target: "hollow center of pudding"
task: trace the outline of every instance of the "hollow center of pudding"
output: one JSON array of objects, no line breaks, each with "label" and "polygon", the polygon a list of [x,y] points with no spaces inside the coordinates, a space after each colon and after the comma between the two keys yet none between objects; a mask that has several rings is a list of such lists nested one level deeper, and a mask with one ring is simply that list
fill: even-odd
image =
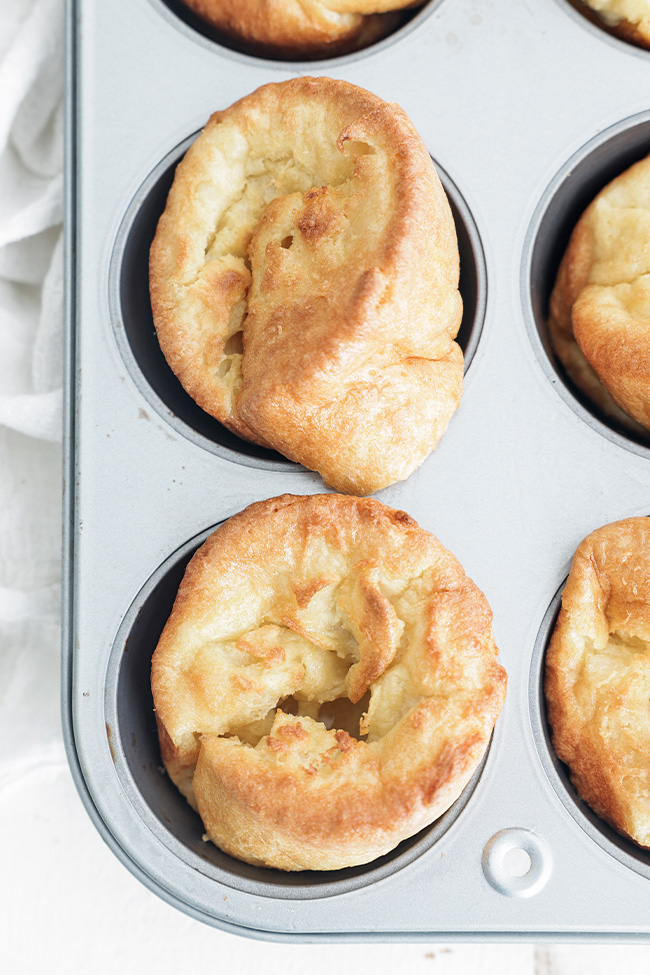
[{"label": "hollow center of pudding", "polygon": [[[328,729],[342,730],[359,741],[366,737],[365,723],[364,718],[367,713],[370,702],[370,690],[356,703],[351,702],[346,696],[312,707],[310,716],[321,723]],[[304,703],[291,696],[278,703],[278,707],[287,714],[297,715],[305,712]]]},{"label": "hollow center of pudding", "polygon": [[[203,734],[237,738],[253,748],[266,736],[281,713],[297,717],[306,730],[315,722],[325,731],[345,732],[352,738],[372,744],[383,738],[408,712],[433,693],[416,618],[427,573],[415,580],[391,580],[373,562],[362,560],[341,578],[332,572],[285,580],[275,606],[265,604],[265,613],[252,628],[247,600],[240,600],[241,622],[230,604],[228,624],[242,633],[225,640],[206,639],[201,647],[194,646],[184,677],[188,695],[187,703],[193,730]],[[309,554],[313,565],[320,558],[315,541]]]}]

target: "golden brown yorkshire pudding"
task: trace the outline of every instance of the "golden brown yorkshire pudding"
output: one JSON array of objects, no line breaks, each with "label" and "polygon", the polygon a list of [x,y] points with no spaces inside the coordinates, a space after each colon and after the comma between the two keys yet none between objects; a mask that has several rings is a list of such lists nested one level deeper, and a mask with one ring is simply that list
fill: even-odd
[{"label": "golden brown yorkshire pudding", "polygon": [[367,494],[408,476],[437,444],[461,398],[463,359],[455,338],[463,312],[458,289],[458,248],[450,208],[425,147],[402,109],[350,84],[326,78],[303,78],[265,86],[213,117],[180,164],[151,249],[150,282],[154,319],[161,347],[173,371],[198,404],[239,436],[273,449],[317,472],[332,486],[347,493]]},{"label": "golden brown yorkshire pudding", "polygon": [[[505,695],[506,677],[496,658],[489,605],[454,557],[407,515],[372,500],[336,495],[296,497],[287,495],[252,505],[217,529],[191,560],[152,661],[152,687],[163,758],[171,779],[201,815],[209,837],[224,851],[247,862],[288,870],[344,868],[379,857],[438,818],[461,793],[484,753]],[[336,715],[351,703],[358,705],[356,739],[341,727]],[[336,726],[325,728],[326,711]]]},{"label": "golden brown yorkshire pudding", "polygon": [[638,46],[650,49],[650,0],[584,0],[585,5],[595,12],[598,18],[609,31],[622,39]]},{"label": "golden brown yorkshire pudding", "polygon": [[591,533],[577,548],[562,599],[562,607],[547,654],[545,691],[554,747],[560,759],[569,766],[572,781],[580,795],[601,817],[642,846],[650,847],[650,586],[650,517],[637,517],[607,525]]},{"label": "golden brown yorkshire pudding", "polygon": [[551,298],[549,328],[555,351],[573,382],[606,413],[630,429],[646,436],[650,423],[650,161],[650,156],[632,166],[603,189],[583,214],[575,228],[560,266]]},{"label": "golden brown yorkshire pudding", "polygon": [[399,26],[400,18],[395,12],[422,5],[425,0],[183,0],[185,5],[224,36],[226,40],[255,54],[286,59],[333,57],[354,51],[374,43]]}]

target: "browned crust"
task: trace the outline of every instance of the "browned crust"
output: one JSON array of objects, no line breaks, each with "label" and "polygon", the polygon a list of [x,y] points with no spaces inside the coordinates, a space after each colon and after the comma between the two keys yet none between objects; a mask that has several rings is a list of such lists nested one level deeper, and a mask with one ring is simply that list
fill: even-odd
[{"label": "browned crust", "polygon": [[637,46],[650,50],[650,35],[647,30],[643,29],[641,25],[634,23],[624,20],[611,28],[611,32],[622,39]]},{"label": "browned crust", "polygon": [[650,50],[650,33],[642,24],[623,19],[617,24],[609,24],[594,10],[588,4],[588,0],[572,0],[574,6],[578,9],[593,23],[612,35],[634,45]]},{"label": "browned crust", "polygon": [[650,161],[649,157],[632,166],[604,187],[585,211],[575,227],[560,265],[550,301],[549,332],[554,350],[571,380],[603,414],[637,435],[645,437],[650,426],[650,344],[647,321],[633,317],[617,300],[612,288],[606,289],[593,284],[592,273],[597,258],[596,245],[598,210],[600,203],[616,194],[619,187],[632,184],[637,176],[647,171]]},{"label": "browned crust", "polygon": [[230,42],[253,54],[289,59],[294,58],[302,59],[339,56],[369,46],[399,27],[399,15],[390,12],[422,5],[412,0],[357,0],[351,3],[324,2],[297,0],[183,0],[184,4],[219,32]]},{"label": "browned crust", "polygon": [[581,797],[608,823],[643,846],[650,846],[650,728],[646,709],[650,684],[650,517],[624,519],[594,531],[577,548],[562,599],[562,606],[546,656],[545,695],[555,751],[570,769],[571,779]]},{"label": "browned crust", "polygon": [[650,429],[650,342],[647,335],[648,321],[637,322],[606,295],[586,289],[574,306],[572,317],[574,334],[580,348],[616,404],[630,417],[646,430]]},{"label": "browned crust", "polygon": [[[363,754],[356,762],[356,751],[368,752],[361,741],[354,744],[352,753],[342,753],[333,778],[322,779],[306,770],[291,774],[276,766],[268,768],[245,746],[214,739],[204,740],[194,779],[199,810],[209,835],[225,851],[240,859],[286,870],[320,869],[331,870],[368,862],[384,854],[443,814],[462,792],[481,759],[487,744],[485,727],[480,727],[473,736],[467,733],[460,742],[450,742],[436,754],[435,764],[422,763],[410,769],[409,779],[390,777],[372,755]],[[412,730],[419,738],[433,703],[428,701],[405,723],[404,732]],[[493,707],[491,717],[484,722],[491,727],[499,712]],[[401,760],[408,764],[415,750],[411,747]]]},{"label": "browned crust", "polygon": [[[296,497],[287,495],[250,506],[216,531],[191,560],[152,662],[152,686],[163,752],[172,779],[196,762],[192,791],[210,837],[224,850],[247,861],[287,869],[334,869],[375,859],[437,818],[459,795],[482,757],[505,696],[506,676],[497,662],[488,603],[451,554],[407,515],[376,502],[335,495]],[[372,694],[363,725],[370,728],[370,743],[353,740],[345,731],[328,732],[318,723],[279,712],[256,746],[234,737],[222,721],[220,732],[209,732],[203,710],[205,686],[218,695],[229,678],[194,671],[202,652],[200,633],[209,633],[213,655],[222,632],[244,609],[258,619],[252,603],[257,598],[265,636],[258,669],[247,666],[221,706],[235,714],[264,698],[263,711],[269,706],[262,683],[282,688],[283,674],[301,683],[294,663],[266,651],[273,640],[265,632],[279,620],[292,631],[328,640],[331,627],[320,611],[311,614],[308,592],[316,603],[333,578],[338,588],[332,598],[358,642],[361,664],[349,666],[347,695],[357,700],[369,684]],[[257,631],[241,618],[237,625],[251,630],[245,648],[254,647]],[[322,700],[332,700],[324,688]]]},{"label": "browned crust", "polygon": [[[150,287],[154,319],[162,350],[182,384],[199,405],[240,436],[272,448],[318,472],[337,490],[368,494],[407,476],[432,451],[459,403],[462,389],[462,355],[454,340],[462,317],[457,244],[451,211],[426,149],[404,111],[355,86],[326,78],[303,78],[267,85],[212,118],[179,167],[150,254]],[[316,137],[334,175],[325,186],[314,175],[310,189],[278,196],[267,205],[245,243],[247,257],[222,262],[202,257],[194,228],[199,218],[194,200],[206,181],[226,131],[254,141],[264,125],[280,133],[272,155]],[[242,374],[233,387],[219,377],[231,307],[244,304]],[[305,112],[321,110],[327,119],[327,130],[307,136]],[[366,418],[362,436],[360,414]]]}]

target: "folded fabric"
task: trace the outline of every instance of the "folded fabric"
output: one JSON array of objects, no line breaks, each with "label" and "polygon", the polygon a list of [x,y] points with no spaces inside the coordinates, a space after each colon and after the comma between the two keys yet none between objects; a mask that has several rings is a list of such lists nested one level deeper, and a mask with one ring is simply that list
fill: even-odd
[{"label": "folded fabric", "polygon": [[63,0],[2,0],[0,15],[0,295],[0,789],[19,778],[25,768],[63,758],[58,699],[60,592],[61,452],[61,400],[63,296],[62,255],[62,56]]}]

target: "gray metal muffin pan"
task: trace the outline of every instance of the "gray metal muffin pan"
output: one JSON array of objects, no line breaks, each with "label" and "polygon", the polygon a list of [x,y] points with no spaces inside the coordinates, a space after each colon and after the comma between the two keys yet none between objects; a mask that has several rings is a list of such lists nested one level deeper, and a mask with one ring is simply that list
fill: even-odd
[{"label": "gray metal muffin pan", "polygon": [[[129,869],[160,896],[193,916],[229,931],[276,940],[647,940],[650,935],[650,855],[617,836],[579,801],[550,747],[540,684],[544,650],[574,548],[590,529],[649,509],[650,494],[649,445],[610,428],[578,395],[556,364],[544,331],[549,289],[572,225],[600,186],[650,149],[650,55],[612,38],[581,16],[567,0],[433,0],[398,33],[356,56],[300,64],[266,61],[222,47],[178,16],[176,0],[68,0],[68,190],[65,556],[64,563],[63,720],[70,762],[82,798],[102,835]],[[441,820],[374,864],[330,874],[288,874],[239,864],[202,840],[202,824],[161,772],[148,681],[149,660],[185,562],[209,529],[253,501],[287,492],[304,494],[324,491],[320,478],[275,454],[240,443],[189,403],[157,350],[147,298],[146,253],[175,162],[210,113],[263,84],[299,74],[325,74],[361,85],[406,108],[442,172],[460,233],[465,309],[462,338],[469,363],[463,402],[435,453],[410,478],[379,493],[380,500],[409,512],[456,554],[489,599],[510,688],[487,757],[461,798]]]}]

